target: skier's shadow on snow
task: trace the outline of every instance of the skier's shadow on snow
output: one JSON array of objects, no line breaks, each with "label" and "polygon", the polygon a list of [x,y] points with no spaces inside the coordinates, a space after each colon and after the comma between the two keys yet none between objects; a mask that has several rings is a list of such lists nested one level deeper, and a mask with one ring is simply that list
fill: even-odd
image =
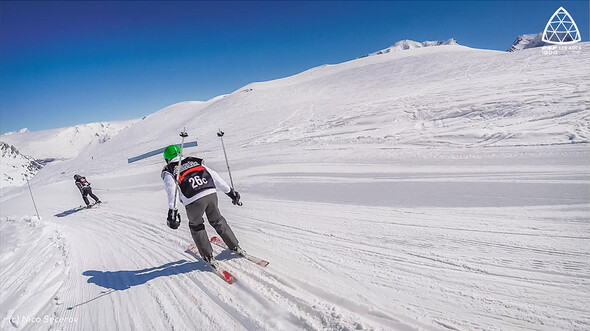
[{"label": "skier's shadow on snow", "polygon": [[155,278],[188,273],[197,270],[206,271],[207,267],[206,263],[202,261],[189,262],[185,260],[178,260],[180,261],[171,262],[158,267],[137,270],[107,271],[102,271],[90,270],[83,272],[83,276],[89,276],[88,283],[92,283],[102,287],[114,290],[125,290],[135,286],[143,284]]},{"label": "skier's shadow on snow", "polygon": [[72,214],[83,210],[87,208],[85,207],[76,207],[62,212],[54,215],[54,216],[59,217],[64,217]]},{"label": "skier's shadow on snow", "polygon": [[235,259],[239,259],[240,257],[240,256],[227,249],[226,249],[220,253],[216,256],[215,257],[216,260],[221,261],[225,261]]}]

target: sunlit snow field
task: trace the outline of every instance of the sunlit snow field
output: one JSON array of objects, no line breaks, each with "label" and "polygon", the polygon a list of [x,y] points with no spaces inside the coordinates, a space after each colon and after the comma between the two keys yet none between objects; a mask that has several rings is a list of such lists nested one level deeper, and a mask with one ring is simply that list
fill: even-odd
[{"label": "sunlit snow field", "polygon": [[[582,52],[547,58],[538,48],[510,54],[449,45],[373,56],[337,65],[319,67],[281,80],[252,84],[231,94],[208,101],[179,103],[151,115],[103,143],[82,152],[77,158],[49,163],[31,182],[41,220],[37,220],[27,186],[3,191],[0,226],[1,328],[80,330],[146,329],[209,330],[467,330],[578,330],[590,328],[590,159],[588,116],[590,77],[588,43],[582,43]],[[229,286],[213,274],[205,264],[185,251],[191,240],[184,209],[182,227],[173,231],[165,225],[167,204],[160,173],[163,162],[160,155],[127,165],[127,158],[176,142],[183,126],[200,146],[186,149],[229,180],[217,129],[223,129],[234,182],[243,199],[243,207],[233,206],[227,196],[219,195],[221,209],[245,250],[271,262],[265,269],[215,248],[221,262],[239,281]],[[68,213],[83,202],[71,178],[75,172],[87,176],[104,205],[91,209]]]}]

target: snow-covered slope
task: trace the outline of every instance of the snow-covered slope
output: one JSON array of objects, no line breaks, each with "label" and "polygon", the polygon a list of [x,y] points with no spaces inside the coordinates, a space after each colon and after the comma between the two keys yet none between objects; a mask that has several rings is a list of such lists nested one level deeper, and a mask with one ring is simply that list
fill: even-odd
[{"label": "snow-covered slope", "polygon": [[0,142],[0,156],[1,172],[2,176],[0,188],[4,188],[10,186],[18,186],[26,183],[26,178],[33,178],[41,168],[41,165],[32,158],[21,154],[15,147],[1,141]]},{"label": "snow-covered slope", "polygon": [[519,51],[525,49],[540,47],[547,45],[542,39],[542,32],[535,34],[527,34],[519,36],[512,44],[507,51],[510,52]]},{"label": "snow-covered slope", "polygon": [[[291,77],[253,84],[209,101],[178,103],[152,114],[108,140],[70,160],[47,164],[30,183],[42,220],[37,220],[29,192],[21,186],[0,197],[0,244],[0,328],[78,329],[281,330],[542,330],[587,329],[590,324],[588,290],[590,286],[590,189],[588,108],[590,84],[589,43],[581,43],[582,51],[546,56],[534,49],[511,53],[472,49],[456,45],[415,48],[314,68]],[[212,274],[206,265],[185,251],[192,240],[183,208],[181,227],[176,231],[166,227],[167,204],[160,175],[163,161],[160,155],[127,165],[126,159],[181,140],[177,133],[184,127],[199,146],[186,149],[229,180],[217,130],[222,129],[234,181],[245,205],[234,207],[225,195],[219,194],[220,207],[244,249],[271,262],[265,269],[216,248],[217,257],[239,280],[230,287]],[[71,177],[80,172],[92,182],[94,191],[106,203],[95,209],[73,211],[82,201]]]},{"label": "snow-covered slope", "polygon": [[[95,150],[59,167],[69,177],[76,171],[99,171],[104,168],[101,163],[126,168],[126,159],[179,140],[176,133],[186,126],[194,139],[198,139],[201,152],[220,148],[215,133],[220,127],[234,137],[229,142],[241,159],[248,159],[248,155],[264,156],[267,150],[281,149],[287,158],[298,158],[304,150],[307,157],[317,153],[321,159],[326,149],[338,150],[344,148],[354,152],[349,157],[361,159],[378,151],[409,147],[466,147],[565,144],[589,142],[590,136],[588,122],[588,92],[590,85],[590,62],[584,51],[563,56],[545,56],[534,50],[511,53],[472,49],[457,44],[414,49],[368,57],[340,64],[317,67],[294,76],[269,82],[253,83],[230,94],[204,102],[187,102],[171,106],[144,119]],[[157,157],[137,164],[158,162]],[[45,175],[55,175],[56,171],[48,171]]]}]

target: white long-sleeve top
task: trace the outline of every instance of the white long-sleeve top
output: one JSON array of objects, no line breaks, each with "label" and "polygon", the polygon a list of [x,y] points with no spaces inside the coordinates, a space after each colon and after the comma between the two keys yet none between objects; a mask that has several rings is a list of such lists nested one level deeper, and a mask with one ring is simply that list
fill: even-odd
[{"label": "white long-sleeve top", "polygon": [[[231,188],[219,174],[213,170],[201,164],[211,176],[214,182],[215,188],[206,189],[189,198],[185,196],[178,187],[178,196],[180,200],[185,206],[207,195],[215,193],[217,189],[225,193],[230,193]],[[167,194],[168,200],[168,204],[170,209],[174,209],[174,202],[175,192],[177,188],[176,179],[172,173],[168,171],[162,171],[161,175],[164,182],[165,190]]]}]

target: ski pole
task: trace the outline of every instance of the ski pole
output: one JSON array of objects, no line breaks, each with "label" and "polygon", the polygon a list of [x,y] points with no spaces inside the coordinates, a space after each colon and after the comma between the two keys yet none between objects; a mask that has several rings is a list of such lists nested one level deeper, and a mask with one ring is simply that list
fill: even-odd
[{"label": "ski pole", "polygon": [[29,183],[28,176],[25,175],[25,176],[27,183],[28,187],[32,200],[36,213],[38,219],[40,220],[40,218],[38,210],[33,196],[31,188]]},{"label": "ski pole", "polygon": [[[179,178],[181,170],[182,156],[183,147],[184,143],[184,138],[188,136],[188,135],[185,130],[186,130],[186,126],[180,134],[179,134],[182,138],[180,150],[180,154],[177,171],[176,174],[176,185],[174,201],[174,210],[176,210],[177,198],[177,196],[179,188],[180,183],[179,182]],[[179,214],[177,212],[176,217],[180,218]]]},{"label": "ski pole", "polygon": [[[223,139],[224,132],[219,129],[219,131],[217,134],[218,137],[220,137],[224,154],[225,158],[231,185],[231,188],[234,189],[234,186],[230,168],[227,156],[226,151],[224,144]],[[242,202],[238,202],[238,206],[242,206]]]}]

